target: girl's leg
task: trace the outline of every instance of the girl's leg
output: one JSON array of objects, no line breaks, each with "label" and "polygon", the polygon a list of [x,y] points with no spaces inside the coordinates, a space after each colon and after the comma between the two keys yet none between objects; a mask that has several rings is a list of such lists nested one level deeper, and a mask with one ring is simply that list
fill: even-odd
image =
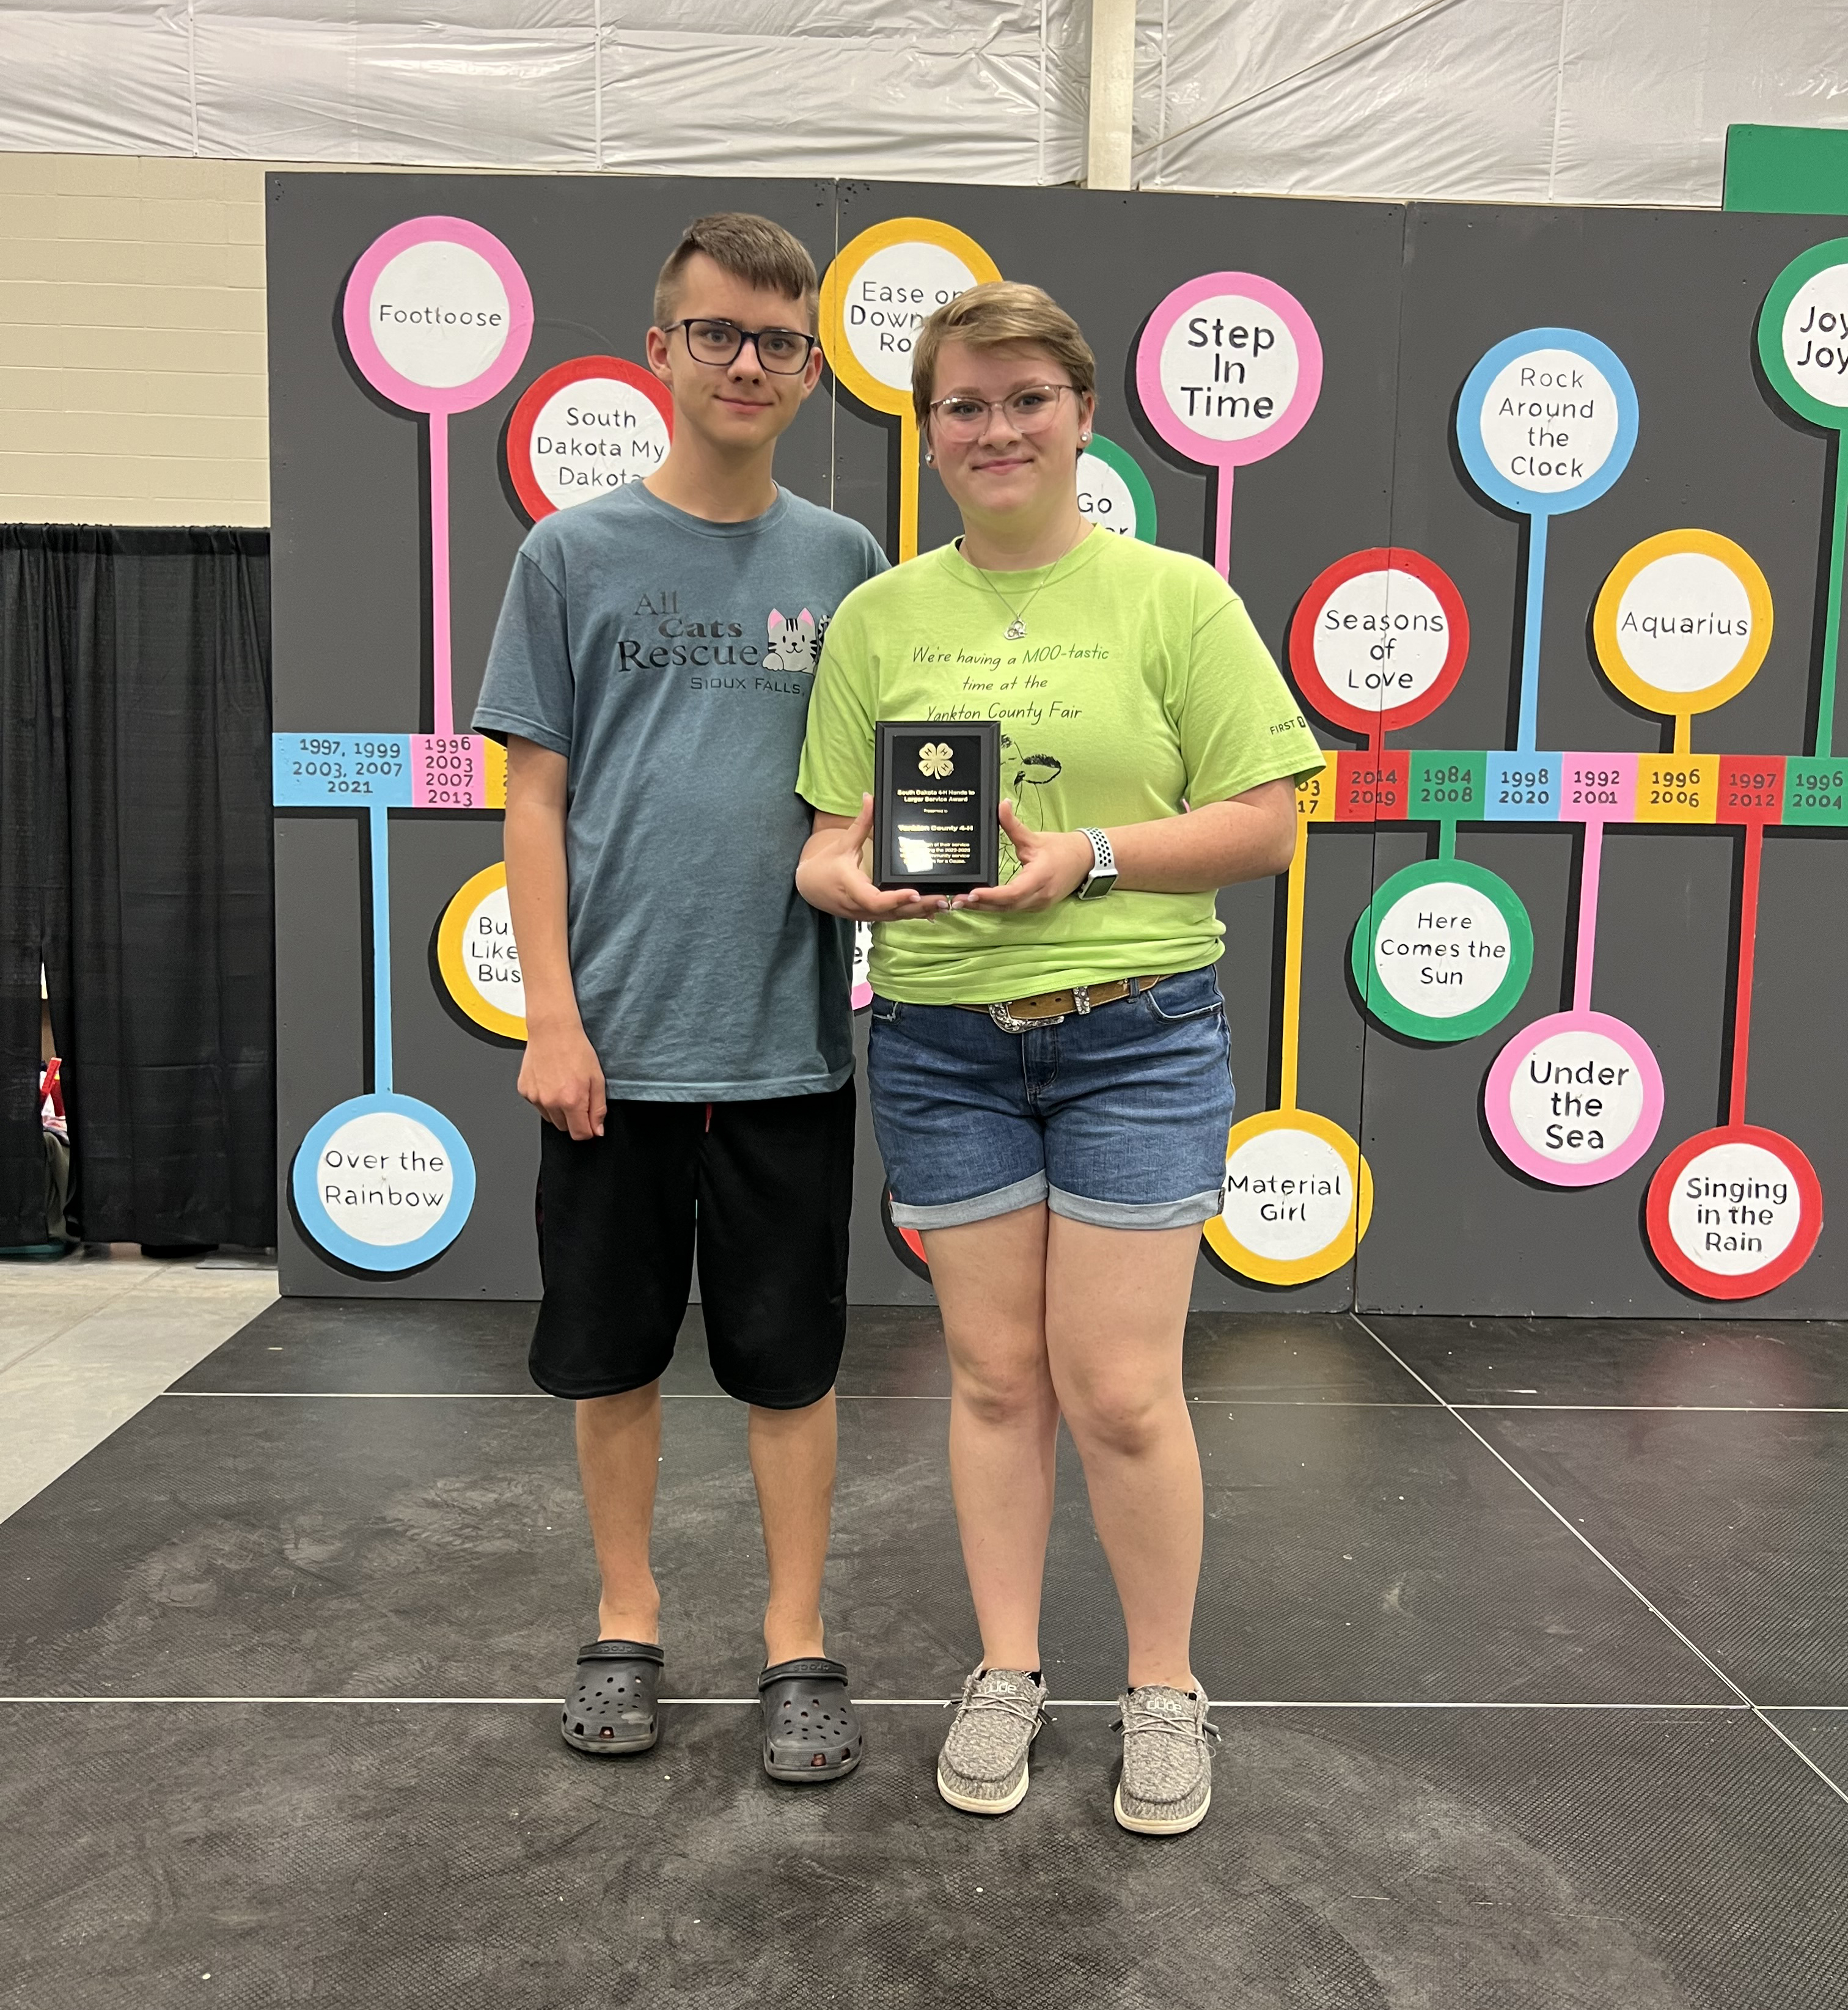
[{"label": "girl's leg", "polygon": [[968,1577],[979,1626],[985,1666],[1031,1671],[1040,1668],[1038,1625],[1045,1553],[1053,1508],[1058,1408],[1047,1363],[1043,1291],[1049,1216],[1038,1203],[986,1221],[924,1232],[928,1259],[946,1330],[952,1380],[949,1440],[951,1483]]},{"label": "girl's leg", "polygon": [[1182,1384],[1182,1343],[1200,1231],[1197,1227],[1150,1231],[1106,1228],[1050,1216],[1046,1266],[1045,1330],[1053,1386],[1085,1468],[1096,1526],[1112,1569],[1128,1628],[1129,1685],[1157,1684],[1193,1690],[1189,1646],[1202,1549],[1203,1503],[1199,1453]]}]

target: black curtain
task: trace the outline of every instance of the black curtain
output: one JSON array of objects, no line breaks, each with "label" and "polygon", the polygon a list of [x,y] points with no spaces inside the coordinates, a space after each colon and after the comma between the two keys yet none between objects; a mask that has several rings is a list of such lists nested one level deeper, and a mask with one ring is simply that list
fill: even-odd
[{"label": "black curtain", "polygon": [[86,1240],[265,1245],[275,1242],[273,921],[270,789],[268,533],[261,531],[0,526],[0,1245],[43,1240],[44,1174],[37,1110],[40,962],[44,966],[71,1127],[76,1214]]}]

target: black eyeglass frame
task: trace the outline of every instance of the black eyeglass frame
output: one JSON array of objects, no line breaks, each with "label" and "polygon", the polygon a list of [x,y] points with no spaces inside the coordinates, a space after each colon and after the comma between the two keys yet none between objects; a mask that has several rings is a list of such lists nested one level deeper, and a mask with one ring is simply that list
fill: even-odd
[{"label": "black eyeglass frame", "polygon": [[[748,342],[752,345],[760,368],[768,374],[785,376],[804,374],[820,343],[819,336],[780,326],[748,330],[720,318],[692,317],[670,324],[662,332],[670,336],[677,330],[681,332],[690,359],[706,367],[728,369],[737,360]],[[689,330],[695,325],[726,329],[737,338],[731,353],[722,360],[700,357],[692,350]],[[794,369],[780,368],[769,363],[759,346],[760,339],[773,334],[799,340],[806,344],[802,359]]]}]

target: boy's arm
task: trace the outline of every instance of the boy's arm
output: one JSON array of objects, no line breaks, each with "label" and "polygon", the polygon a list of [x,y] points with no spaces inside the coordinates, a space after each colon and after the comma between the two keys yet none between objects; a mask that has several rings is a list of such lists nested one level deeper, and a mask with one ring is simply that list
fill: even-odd
[{"label": "boy's arm", "polygon": [[564,756],[515,734],[510,734],[504,842],[510,907],[524,993],[528,1042],[518,1079],[518,1092],[550,1122],[578,1141],[602,1135],[606,1104],[604,1077],[595,1049],[585,1032],[574,993],[569,956],[566,822],[568,762]]}]

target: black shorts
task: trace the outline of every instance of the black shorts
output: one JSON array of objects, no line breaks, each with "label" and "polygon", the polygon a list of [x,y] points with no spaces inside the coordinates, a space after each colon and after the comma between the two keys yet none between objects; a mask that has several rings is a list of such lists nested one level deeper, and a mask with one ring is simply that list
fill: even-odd
[{"label": "black shorts", "polygon": [[602,1138],[579,1142],[543,1123],[538,1213],[544,1298],[530,1350],[529,1370],[540,1388],[563,1398],[592,1398],[645,1387],[664,1373],[688,1307],[696,1253],[710,1366],[730,1396],[764,1408],[797,1409],[818,1401],[834,1384],[844,1344],[855,1102],[852,1081],[830,1093],[716,1104],[612,1101]]}]

